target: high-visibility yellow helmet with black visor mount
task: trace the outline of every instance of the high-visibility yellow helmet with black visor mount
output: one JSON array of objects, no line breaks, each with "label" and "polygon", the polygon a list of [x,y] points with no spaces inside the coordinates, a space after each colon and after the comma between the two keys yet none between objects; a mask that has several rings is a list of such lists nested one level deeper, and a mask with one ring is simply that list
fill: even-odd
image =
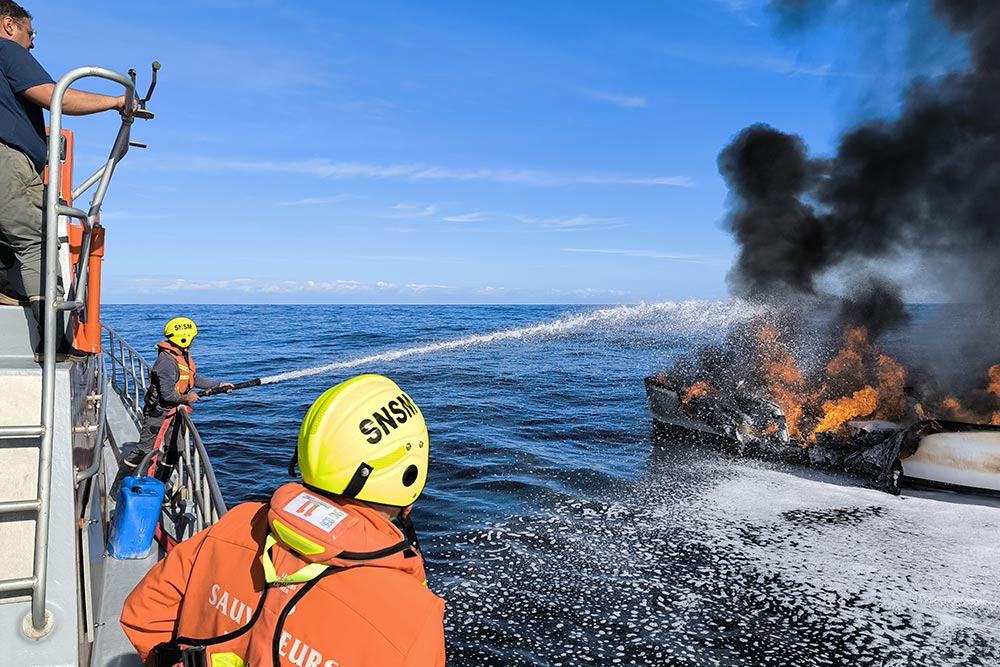
[{"label": "high-visibility yellow helmet with black visor mount", "polygon": [[324,392],[311,406],[300,428],[297,451],[297,458],[303,481],[308,486],[334,494],[369,502],[399,507],[409,506],[417,499],[425,486],[429,459],[429,438],[423,415],[409,396],[387,377],[366,373],[350,379]]},{"label": "high-visibility yellow helmet with black visor mount", "polygon": [[165,325],[164,332],[166,339],[181,348],[189,348],[198,333],[196,325],[191,319],[184,317],[178,317],[172,319]]}]

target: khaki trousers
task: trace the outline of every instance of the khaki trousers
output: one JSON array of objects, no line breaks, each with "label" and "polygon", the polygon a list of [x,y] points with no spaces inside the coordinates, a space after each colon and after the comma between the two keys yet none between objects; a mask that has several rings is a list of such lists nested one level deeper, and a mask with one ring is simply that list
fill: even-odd
[{"label": "khaki trousers", "polygon": [[[26,295],[32,300],[43,299],[42,275],[44,264],[44,243],[43,220],[45,188],[40,176],[27,156],[19,151],[4,145],[0,145],[0,243],[9,247],[17,258]],[[62,285],[57,283],[57,296],[62,297]]]}]

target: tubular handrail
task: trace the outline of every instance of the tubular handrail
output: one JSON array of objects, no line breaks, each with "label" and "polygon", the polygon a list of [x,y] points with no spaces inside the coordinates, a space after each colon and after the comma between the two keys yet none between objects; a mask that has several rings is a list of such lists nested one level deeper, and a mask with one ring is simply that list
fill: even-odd
[{"label": "tubular handrail", "polygon": [[[184,449],[182,453],[183,470],[187,473],[181,477],[181,485],[195,498],[198,522],[195,530],[199,531],[217,521],[227,510],[216,480],[215,473],[200,436],[186,409],[177,412],[184,428]],[[195,444],[192,451],[191,443]]]},{"label": "tubular handrail", "polygon": [[[45,264],[43,270],[45,290],[44,308],[46,312],[42,336],[43,363],[42,374],[41,409],[42,431],[38,457],[38,497],[40,505],[35,516],[35,536],[31,593],[31,628],[40,637],[48,632],[45,604],[48,578],[48,537],[51,494],[51,472],[55,407],[55,358],[57,335],[57,314],[64,305],[56,301],[58,237],[58,214],[77,218],[83,212],[60,204],[60,158],[63,97],[72,83],[86,77],[102,78],[121,84],[126,90],[126,109],[131,109],[135,94],[134,82],[126,76],[105,68],[84,67],[71,70],[56,83],[51,99],[47,162],[50,166],[49,181],[45,197]],[[85,219],[88,233],[97,218],[114,166],[126,154],[133,116],[129,113],[123,116],[118,135],[100,179],[100,185]],[[77,293],[86,292],[86,283],[78,287]]]},{"label": "tubular handrail", "polygon": [[35,437],[39,437],[43,432],[43,428],[40,424],[39,426],[10,426],[0,427],[0,439],[12,438]]},{"label": "tubular handrail", "polygon": [[[143,358],[141,354],[130,345],[110,327],[102,323],[102,329],[108,336],[108,345],[103,347],[111,362],[111,368],[110,379],[112,387],[123,400],[131,416],[137,425],[141,422],[141,405],[140,400],[147,385],[150,366]],[[122,384],[118,384],[120,375]],[[121,369],[119,374],[119,365]]]}]

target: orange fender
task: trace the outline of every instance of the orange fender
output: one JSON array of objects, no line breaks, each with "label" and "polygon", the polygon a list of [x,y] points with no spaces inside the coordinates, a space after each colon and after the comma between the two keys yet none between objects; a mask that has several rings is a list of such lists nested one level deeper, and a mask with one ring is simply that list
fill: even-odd
[{"label": "orange fender", "polygon": [[[81,323],[78,316],[74,318],[74,344],[78,349],[94,354],[100,353],[102,349],[100,318],[101,312],[101,279],[104,248],[105,230],[99,223],[95,223],[92,232],[88,273],[88,288],[86,298],[86,323]],[[78,263],[83,231],[81,227],[70,225],[70,247],[74,266]],[[74,243],[74,236],[78,237]]]}]

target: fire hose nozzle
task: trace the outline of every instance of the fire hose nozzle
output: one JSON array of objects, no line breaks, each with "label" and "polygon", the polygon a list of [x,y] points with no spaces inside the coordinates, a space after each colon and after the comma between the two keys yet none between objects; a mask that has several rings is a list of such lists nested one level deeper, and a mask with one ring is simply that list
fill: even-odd
[{"label": "fire hose nozzle", "polygon": [[235,384],[229,387],[217,387],[205,390],[198,395],[201,398],[223,393],[229,393],[236,390],[261,385],[261,381],[260,377],[255,379]]}]

